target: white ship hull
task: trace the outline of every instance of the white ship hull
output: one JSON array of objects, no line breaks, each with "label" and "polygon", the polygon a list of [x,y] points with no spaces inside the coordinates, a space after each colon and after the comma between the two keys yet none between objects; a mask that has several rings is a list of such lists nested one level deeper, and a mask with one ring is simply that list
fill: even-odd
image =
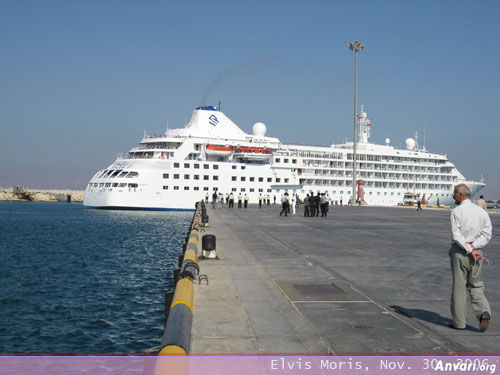
[{"label": "white ship hull", "polygon": [[[296,193],[301,199],[311,192],[326,192],[336,204],[347,204],[352,196],[352,143],[324,147],[289,145],[282,144],[277,138],[266,137],[260,129],[252,135],[246,134],[221,112],[212,107],[203,107],[194,111],[190,123],[183,129],[173,129],[160,136],[145,136],[138,147],[121,156],[107,168],[98,172],[90,181],[85,192],[84,206],[89,208],[112,209],[181,210],[194,210],[195,202],[208,197],[211,202],[213,192],[238,195],[248,195],[250,203],[257,203],[260,194],[278,202],[283,192]],[[429,205],[453,205],[453,187],[460,183],[467,183],[474,195],[485,186],[483,182],[468,181],[444,155],[431,153],[416,148],[403,150],[386,145],[369,144],[365,134],[365,141],[359,145],[357,161],[358,179],[364,180],[364,200],[368,205],[391,206],[402,204],[404,193],[413,192],[425,198]],[[206,145],[217,142],[237,147],[250,147],[259,152],[264,149],[267,154],[234,152],[218,153],[208,149]]]}]

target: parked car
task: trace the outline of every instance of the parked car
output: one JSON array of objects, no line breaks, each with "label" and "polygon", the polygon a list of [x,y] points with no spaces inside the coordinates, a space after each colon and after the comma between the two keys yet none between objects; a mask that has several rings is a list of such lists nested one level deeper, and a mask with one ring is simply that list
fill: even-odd
[{"label": "parked car", "polygon": [[500,205],[499,201],[488,200],[487,202],[486,200],[486,205],[487,209],[495,209],[500,207]]}]

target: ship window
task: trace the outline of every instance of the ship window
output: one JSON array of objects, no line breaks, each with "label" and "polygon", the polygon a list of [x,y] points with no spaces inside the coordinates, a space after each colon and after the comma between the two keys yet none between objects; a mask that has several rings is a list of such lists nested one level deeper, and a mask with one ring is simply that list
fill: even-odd
[{"label": "ship window", "polygon": [[138,186],[138,184],[136,183],[129,183],[128,186],[130,188],[137,188]]},{"label": "ship window", "polygon": [[296,159],[292,159],[292,163],[295,164],[297,163],[297,160]]},{"label": "ship window", "polygon": [[238,166],[234,165],[233,164],[232,169],[236,169],[237,167]]},{"label": "ship window", "polygon": [[276,182],[278,183],[282,181],[281,180],[280,178],[276,178]]},{"label": "ship window", "polygon": [[269,193],[272,192],[272,189],[267,189],[268,194]]},{"label": "ship window", "polygon": [[179,186],[174,186],[174,190],[179,190]]},{"label": "ship window", "polygon": [[198,164],[194,164],[194,168],[197,169],[199,169],[200,165]]},{"label": "ship window", "polygon": [[204,191],[208,191],[210,189],[208,187],[204,187],[203,189]]},{"label": "ship window", "polygon": [[236,176],[232,176],[232,181],[237,181],[237,177]]},{"label": "ship window", "polygon": [[217,170],[218,169],[218,165],[216,164],[214,164],[213,167],[213,169]]},{"label": "ship window", "polygon": [[213,178],[213,180],[218,180],[218,176],[214,175]]},{"label": "ship window", "polygon": [[174,174],[174,179],[179,179],[179,174]]},{"label": "ship window", "polygon": [[246,177],[241,177],[241,181],[246,181]]},{"label": "ship window", "polygon": [[190,179],[190,175],[189,174],[185,174],[184,177],[184,179]]},{"label": "ship window", "polygon": [[288,183],[289,181],[288,177],[287,179],[286,177],[284,180],[285,183]]},{"label": "ship window", "polygon": [[195,191],[198,191],[199,189],[198,185],[197,187],[196,185],[194,188]]},{"label": "ship window", "polygon": [[288,163],[289,161],[289,159],[284,159],[284,163]]},{"label": "ship window", "polygon": [[214,187],[213,190],[214,191],[218,191],[218,187]]},{"label": "ship window", "polygon": [[114,183],[113,182],[112,187],[117,187],[118,185],[118,183]]},{"label": "ship window", "polygon": [[194,175],[194,180],[199,180],[200,178],[200,176],[198,175]]},{"label": "ship window", "polygon": [[261,182],[263,182],[263,177],[259,177],[258,181]]},{"label": "ship window", "polygon": [[280,158],[276,158],[275,161],[277,163],[281,162],[280,161]]},{"label": "ship window", "polygon": [[164,173],[163,176],[164,179],[168,179],[169,178],[169,174],[168,173]]},{"label": "ship window", "polygon": [[209,180],[209,175],[204,175],[204,180]]},{"label": "ship window", "polygon": [[118,177],[125,177],[125,176],[128,172],[127,171],[123,171]]},{"label": "ship window", "polygon": [[250,177],[250,182],[254,182],[255,181],[255,177]]},{"label": "ship window", "polygon": [[139,176],[138,172],[130,172],[126,177],[128,178],[137,177]]},{"label": "ship window", "polygon": [[179,168],[179,163],[174,163],[174,168]]},{"label": "ship window", "polygon": [[122,170],[116,170],[115,173],[114,172],[111,176],[112,178],[117,176]]},{"label": "ship window", "polygon": [[241,166],[242,171],[243,170],[246,169],[246,166]]},{"label": "ship window", "polygon": [[232,188],[232,191],[235,192],[238,190],[236,188]]},{"label": "ship window", "polygon": [[263,189],[261,188],[257,190],[260,192],[263,192]]},{"label": "ship window", "polygon": [[207,164],[205,164],[203,165],[204,169],[209,169],[209,165]]},{"label": "ship window", "polygon": [[106,182],[105,187],[111,187],[111,183],[107,183]]},{"label": "ship window", "polygon": [[104,187],[104,183],[99,183],[99,187]]},{"label": "ship window", "polygon": [[241,191],[244,192],[246,191],[246,188],[241,188]]},{"label": "ship window", "polygon": [[254,192],[255,189],[254,188],[250,188],[250,192]]},{"label": "ship window", "polygon": [[168,190],[168,186],[163,186],[163,190]]},{"label": "ship window", "polygon": [[190,166],[190,164],[188,163],[184,163],[184,168],[189,168]]},{"label": "ship window", "polygon": [[120,182],[119,187],[124,187],[127,185],[125,183],[121,183]]},{"label": "ship window", "polygon": [[267,178],[267,182],[272,182],[272,178],[268,177],[270,178]]},{"label": "ship window", "polygon": [[189,190],[189,186],[184,186],[184,190]]}]

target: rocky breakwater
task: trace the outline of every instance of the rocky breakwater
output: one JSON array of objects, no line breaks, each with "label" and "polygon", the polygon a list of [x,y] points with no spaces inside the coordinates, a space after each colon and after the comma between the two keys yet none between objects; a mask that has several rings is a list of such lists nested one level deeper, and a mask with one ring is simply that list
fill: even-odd
[{"label": "rocky breakwater", "polygon": [[51,189],[41,189],[25,188],[20,191],[13,188],[8,188],[0,190],[0,201],[27,201],[48,202],[67,201],[67,197],[71,196],[71,202],[83,202],[84,191],[82,190]]}]

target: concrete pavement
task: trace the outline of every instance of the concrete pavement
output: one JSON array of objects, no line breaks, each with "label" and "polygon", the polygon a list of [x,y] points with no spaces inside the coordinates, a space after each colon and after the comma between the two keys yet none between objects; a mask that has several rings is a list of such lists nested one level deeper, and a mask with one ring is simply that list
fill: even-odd
[{"label": "concrete pavement", "polygon": [[327,217],[304,218],[301,205],[294,216],[279,217],[280,206],[272,206],[251,206],[247,209],[207,208],[210,221],[206,233],[216,234],[218,260],[200,260],[201,273],[208,275],[209,283],[196,284],[191,353],[435,353],[500,352],[500,326],[496,319],[496,312],[500,311],[500,214],[491,214],[494,236],[484,254],[492,263],[484,266],[485,288],[494,314],[487,333],[478,333],[475,319],[469,310],[468,330],[456,331],[448,328],[451,281],[448,253],[450,241],[449,210],[429,209],[419,212],[412,208],[362,207],[334,207]]}]

